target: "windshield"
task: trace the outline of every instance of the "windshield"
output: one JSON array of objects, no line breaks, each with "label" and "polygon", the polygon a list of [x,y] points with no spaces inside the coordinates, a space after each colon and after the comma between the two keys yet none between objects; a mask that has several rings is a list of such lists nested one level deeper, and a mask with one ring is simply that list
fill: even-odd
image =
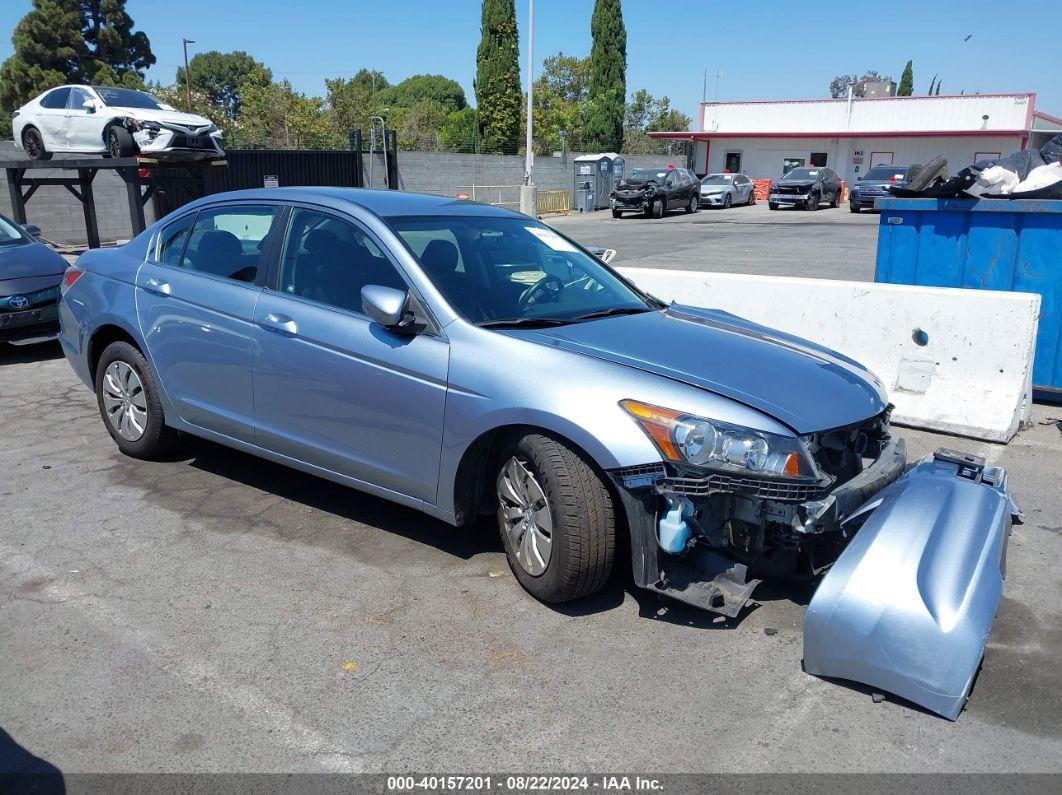
[{"label": "windshield", "polygon": [[122,107],[159,110],[172,110],[171,106],[167,105],[149,94],[131,89],[93,86],[94,90],[99,94],[105,105],[113,107]]},{"label": "windshield", "polygon": [[907,167],[897,166],[874,166],[862,179],[888,181],[893,179],[900,180],[905,178],[907,173]]},{"label": "windshield", "polygon": [[15,223],[0,214],[0,245],[8,245],[25,242],[25,239],[20,229]]},{"label": "windshield", "polygon": [[652,182],[663,183],[667,175],[667,170],[635,170],[625,181],[632,184]]},{"label": "windshield", "polygon": [[733,182],[734,175],[730,174],[712,174],[704,177],[701,181],[701,185],[725,185]]},{"label": "windshield", "polygon": [[816,168],[795,168],[788,172],[784,177],[785,179],[790,180],[804,179],[807,180],[816,180],[820,173],[820,169]]},{"label": "windshield", "polygon": [[645,311],[656,306],[627,284],[608,267],[547,226],[530,219],[465,216],[403,217],[389,219],[389,223],[421,265],[423,270],[457,313],[473,323],[499,325],[510,322],[525,324],[573,321],[588,313]]}]

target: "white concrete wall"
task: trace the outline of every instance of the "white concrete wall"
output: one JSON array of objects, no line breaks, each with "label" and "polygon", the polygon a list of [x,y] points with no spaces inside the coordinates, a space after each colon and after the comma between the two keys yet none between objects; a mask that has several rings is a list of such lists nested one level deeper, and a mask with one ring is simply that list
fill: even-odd
[{"label": "white concrete wall", "polygon": [[702,106],[701,129],[706,132],[805,132],[809,133],[854,131],[879,132],[898,130],[914,131],[989,130],[1019,130],[1027,128],[1030,97],[1026,94],[982,95],[856,99],[851,104],[851,114],[847,99],[834,100],[830,99],[799,101],[708,103]]},{"label": "white concrete wall", "polygon": [[[947,157],[952,174],[980,159],[977,154],[992,153],[1006,155],[1021,148],[1022,139],[1017,136],[942,136],[914,137],[899,136],[870,138],[715,138],[709,141],[708,162],[710,172],[722,171],[726,151],[742,151],[742,170],[751,177],[776,179],[781,176],[783,159],[790,156],[803,157],[809,165],[811,152],[827,152],[827,165],[850,183],[868,170],[873,152],[893,152],[892,164],[925,163],[939,155]],[[859,150],[864,151],[863,163],[856,172],[852,154]],[[695,168],[700,172],[703,168],[704,150],[695,151]]]},{"label": "white concrete wall", "polygon": [[1031,409],[1031,375],[1041,296],[1036,294],[717,273],[703,273],[657,269],[620,268],[623,273],[647,291],[665,300],[722,310],[819,343],[862,363],[882,380],[895,407],[893,419],[899,424],[1001,442],[1009,441]]}]

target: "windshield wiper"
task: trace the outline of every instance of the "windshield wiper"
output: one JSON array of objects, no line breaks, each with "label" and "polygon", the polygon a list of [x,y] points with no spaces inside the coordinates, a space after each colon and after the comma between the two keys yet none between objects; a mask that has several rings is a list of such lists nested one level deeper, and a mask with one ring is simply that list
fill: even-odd
[{"label": "windshield wiper", "polygon": [[579,315],[573,318],[574,321],[582,321],[601,318],[624,315],[637,314],[652,311],[655,311],[648,307],[613,307],[610,308],[598,310]]},{"label": "windshield wiper", "polygon": [[506,328],[529,327],[549,327],[569,324],[574,321],[568,319],[541,317],[525,317],[521,318],[515,318],[484,321],[476,324],[479,328]]}]

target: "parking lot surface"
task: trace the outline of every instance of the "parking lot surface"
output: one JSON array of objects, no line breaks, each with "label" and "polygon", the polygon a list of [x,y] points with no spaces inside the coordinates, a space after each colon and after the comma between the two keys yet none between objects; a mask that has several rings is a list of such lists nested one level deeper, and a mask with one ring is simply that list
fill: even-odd
[{"label": "parking lot surface", "polygon": [[787,208],[772,211],[762,202],[750,207],[704,208],[692,214],[674,210],[662,219],[648,219],[631,213],[615,220],[607,210],[581,215],[545,217],[545,221],[587,245],[617,249],[616,266],[647,267],[867,281],[873,281],[879,214],[872,212],[850,213],[846,203],[835,209],[824,206],[816,212]]},{"label": "parking lot surface", "polygon": [[[68,772],[173,771],[557,772],[618,770],[686,772],[807,771],[1062,772],[1062,428],[1062,407],[1036,405],[1032,425],[1006,447],[901,428],[913,458],[942,446],[970,450],[1008,468],[1016,500],[1027,517],[1010,540],[1006,593],[968,709],[954,724],[891,698],[875,704],[868,689],[812,678],[801,671],[802,621],[809,587],[765,584],[756,594],[758,604],[730,622],[634,589],[622,575],[596,597],[559,608],[539,604],[518,588],[491,522],[457,530],[408,509],[208,443],[191,439],[171,461],[147,464],[120,456],[100,421],[93,396],[75,377],[55,345],[0,349],[0,527],[0,727],[8,736],[6,754],[18,747]],[[850,216],[846,209],[769,214],[760,207],[647,220],[573,217],[556,224],[587,244],[616,246],[624,264],[780,273],[785,252],[832,251],[830,264],[789,274],[866,278],[876,216]],[[841,239],[863,251],[852,274],[842,274]]]}]

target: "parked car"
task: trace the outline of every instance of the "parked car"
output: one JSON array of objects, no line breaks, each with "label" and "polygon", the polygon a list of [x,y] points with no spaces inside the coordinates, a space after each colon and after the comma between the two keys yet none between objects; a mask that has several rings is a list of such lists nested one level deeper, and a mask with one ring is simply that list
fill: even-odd
[{"label": "parked car", "polygon": [[873,167],[865,174],[861,176],[849,190],[849,204],[851,212],[856,213],[865,208],[873,208],[876,199],[890,196],[889,186],[906,187],[909,183],[921,170],[921,165],[878,165]]},{"label": "parked car", "polygon": [[[805,656],[820,672],[875,683],[918,701],[911,654],[950,661],[930,682],[939,709],[947,686],[966,693],[985,635],[956,604],[980,606],[975,619],[991,621],[994,582],[977,578],[998,563],[1010,514],[991,501],[1007,499],[1005,473],[966,458],[962,478],[949,458],[933,459],[905,474],[905,443],[891,437],[888,400],[880,380],[857,363],[820,346],[715,310],[664,303],[648,295],[570,238],[521,213],[446,197],[338,188],[282,188],[217,194],[195,201],[162,219],[122,247],[87,251],[67,274],[60,312],[62,347],[76,374],[95,392],[103,423],[121,452],[144,460],[162,456],[183,431],[413,507],[455,526],[494,514],[511,570],[524,589],[545,602],[563,602],[600,590],[616,564],[632,561],[636,585],[730,617],[738,614],[764,575],[814,576],[841,557],[840,580],[823,579],[830,607],[815,611]],[[896,619],[912,602],[888,605],[889,582],[924,583],[949,621]],[[628,539],[630,558],[617,546]]]},{"label": "parked car", "polygon": [[46,91],[14,112],[12,123],[15,145],[24,149],[31,159],[48,160],[57,152],[92,153],[112,157],[122,157],[143,154],[207,158],[224,156],[221,133],[210,120],[202,116],[181,112],[146,92],[126,88],[78,85],[68,85]]},{"label": "parked car", "polygon": [[693,173],[684,168],[639,169],[635,168],[629,177],[623,180],[610,195],[613,218],[620,218],[624,212],[634,211],[644,213],[647,217],[662,218],[667,210],[683,208],[688,214],[699,210],[699,181]]},{"label": "parked car", "polygon": [[753,182],[747,175],[739,173],[720,173],[707,175],[700,180],[699,201],[702,206],[715,206],[728,208],[735,204],[754,205],[756,200]]},{"label": "parked car", "polygon": [[829,206],[835,208],[839,205],[842,191],[841,180],[832,169],[825,167],[804,168],[793,168],[779,180],[772,184],[769,196],[769,209],[776,210],[781,206],[793,206],[800,205],[809,210],[817,210],[822,202],[829,202]]},{"label": "parked car", "polygon": [[53,337],[58,331],[58,303],[61,283],[67,267],[66,260],[36,237],[41,231],[35,226],[22,227],[8,217],[0,215],[0,342],[22,342]]}]

